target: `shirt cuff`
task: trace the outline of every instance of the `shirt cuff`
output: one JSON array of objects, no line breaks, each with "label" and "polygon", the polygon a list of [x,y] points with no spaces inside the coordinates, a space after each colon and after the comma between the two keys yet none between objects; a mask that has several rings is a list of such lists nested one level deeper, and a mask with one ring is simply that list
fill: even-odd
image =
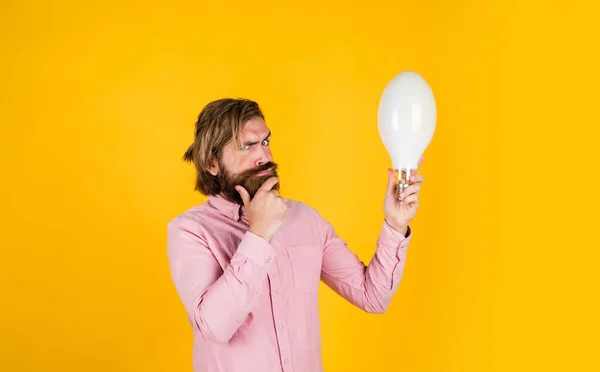
[{"label": "shirt cuff", "polygon": [[409,224],[407,228],[407,233],[405,237],[399,232],[394,229],[385,221],[384,221],[382,230],[379,239],[380,245],[386,249],[399,255],[399,251],[406,250],[412,237],[412,229]]},{"label": "shirt cuff", "polygon": [[270,243],[257,235],[247,230],[236,252],[243,255],[254,263],[266,269],[269,267],[271,262],[274,261],[275,256],[275,252]]}]

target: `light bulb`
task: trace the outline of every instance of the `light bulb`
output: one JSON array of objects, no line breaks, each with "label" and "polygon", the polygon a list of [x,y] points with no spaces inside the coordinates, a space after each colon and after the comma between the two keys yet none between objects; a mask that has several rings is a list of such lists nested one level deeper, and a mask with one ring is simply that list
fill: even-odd
[{"label": "light bulb", "polygon": [[380,99],[378,113],[378,128],[381,139],[391,159],[396,178],[398,199],[402,200],[399,195],[403,191],[410,185],[410,177],[414,172],[422,155],[431,142],[436,126],[436,104],[434,95],[429,85],[418,73],[411,71],[404,71],[395,76],[387,85]]}]

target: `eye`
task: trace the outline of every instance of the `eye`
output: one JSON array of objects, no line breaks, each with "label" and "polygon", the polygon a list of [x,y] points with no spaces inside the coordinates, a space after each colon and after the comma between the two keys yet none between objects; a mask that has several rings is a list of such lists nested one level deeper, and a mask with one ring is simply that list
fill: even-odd
[{"label": "eye", "polygon": [[265,146],[269,146],[270,140],[271,139],[265,139],[267,140],[263,140],[262,145]]},{"label": "eye", "polygon": [[247,145],[243,145],[240,149],[240,150],[245,151],[246,151],[251,147]]}]

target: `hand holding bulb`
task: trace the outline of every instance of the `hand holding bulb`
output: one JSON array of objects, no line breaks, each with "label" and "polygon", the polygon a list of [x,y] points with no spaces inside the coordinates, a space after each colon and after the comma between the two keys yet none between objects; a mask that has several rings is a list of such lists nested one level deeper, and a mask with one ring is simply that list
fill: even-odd
[{"label": "hand holding bulb", "polygon": [[418,194],[424,177],[416,173],[423,161],[423,153],[430,143],[435,131],[437,114],[435,98],[431,89],[427,83],[418,73],[411,71],[405,71],[394,77],[385,88],[380,100],[378,114],[378,128],[381,139],[391,158],[393,168],[388,170],[388,187],[384,204],[384,209],[387,223],[393,228],[405,234],[407,230],[409,222],[414,218],[419,205]]},{"label": "hand holding bulb", "polygon": [[424,157],[421,157],[417,168],[411,176],[409,180],[409,185],[405,190],[400,193],[402,200],[398,200],[397,183],[397,178],[393,169],[388,169],[388,182],[387,189],[384,201],[384,207],[385,221],[395,230],[406,235],[410,221],[414,218],[419,207],[419,194],[424,178],[422,175],[417,173],[418,169],[424,161]]}]

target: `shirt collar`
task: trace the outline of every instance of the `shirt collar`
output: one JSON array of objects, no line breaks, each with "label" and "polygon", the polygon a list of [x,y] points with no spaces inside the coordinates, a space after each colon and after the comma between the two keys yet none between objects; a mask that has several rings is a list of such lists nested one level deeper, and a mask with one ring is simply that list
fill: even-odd
[{"label": "shirt collar", "polygon": [[214,208],[227,217],[237,222],[241,219],[247,219],[245,211],[245,207],[236,203],[230,201],[226,199],[221,195],[209,195],[208,200],[209,204]]}]

